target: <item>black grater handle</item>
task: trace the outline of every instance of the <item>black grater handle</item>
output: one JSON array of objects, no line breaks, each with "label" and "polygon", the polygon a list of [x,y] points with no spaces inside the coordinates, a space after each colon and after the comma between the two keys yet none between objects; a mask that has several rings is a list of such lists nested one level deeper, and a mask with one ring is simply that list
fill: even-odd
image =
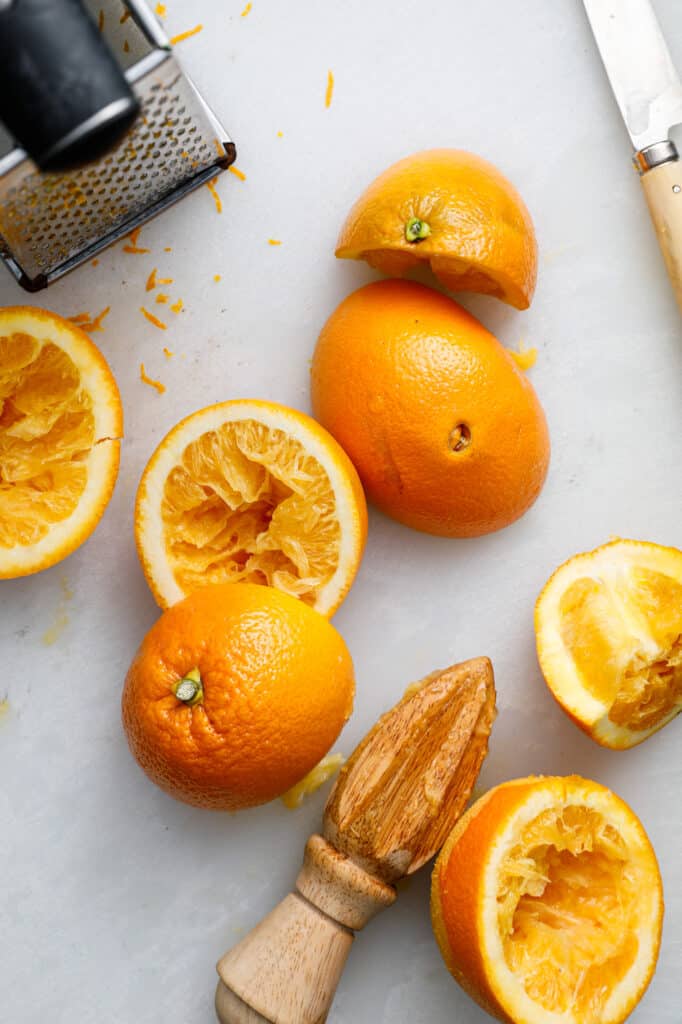
[{"label": "black grater handle", "polygon": [[43,170],[64,170],[97,158],[117,142],[134,120],[140,107],[119,65],[103,39],[97,26],[79,0],[0,0],[0,119],[14,138]]}]

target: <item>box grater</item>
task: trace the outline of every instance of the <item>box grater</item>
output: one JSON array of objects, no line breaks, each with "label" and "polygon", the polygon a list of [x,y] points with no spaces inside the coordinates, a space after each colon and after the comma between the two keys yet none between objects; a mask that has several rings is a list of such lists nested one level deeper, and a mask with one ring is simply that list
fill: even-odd
[{"label": "box grater", "polygon": [[64,173],[41,173],[23,150],[15,147],[6,135],[0,133],[0,256],[20,284],[29,291],[38,291],[139,226],[229,166],[237,156],[234,144],[175,58],[170,42],[158,21],[141,0],[86,0],[85,5],[98,23],[140,103],[141,114],[120,143],[97,161]]}]

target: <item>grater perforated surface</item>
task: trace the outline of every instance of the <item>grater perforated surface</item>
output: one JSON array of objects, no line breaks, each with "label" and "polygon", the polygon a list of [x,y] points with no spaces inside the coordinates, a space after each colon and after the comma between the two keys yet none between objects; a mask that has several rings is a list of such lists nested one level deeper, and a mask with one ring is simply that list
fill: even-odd
[{"label": "grater perforated surface", "polygon": [[26,162],[0,181],[0,244],[30,278],[45,275],[145,211],[184,182],[224,158],[225,150],[193,87],[184,76],[172,55],[167,53],[159,66],[137,83],[143,115],[117,149],[98,162],[68,174],[42,175]]}]

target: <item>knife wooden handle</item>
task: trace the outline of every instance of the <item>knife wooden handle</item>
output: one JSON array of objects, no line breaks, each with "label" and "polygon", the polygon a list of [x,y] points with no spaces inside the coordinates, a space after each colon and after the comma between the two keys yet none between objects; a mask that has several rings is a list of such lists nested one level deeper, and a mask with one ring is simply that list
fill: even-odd
[{"label": "knife wooden handle", "polygon": [[641,175],[641,182],[658,239],[681,312],[682,310],[682,163],[678,160],[671,160],[652,168]]},{"label": "knife wooden handle", "polygon": [[326,1019],[356,931],[378,912],[396,899],[396,889],[364,871],[320,836],[312,836],[306,847],[304,863],[296,883],[296,891],[285,898],[252,932],[220,960],[217,967],[220,978],[216,994],[216,1011],[221,1024],[322,1024]]}]

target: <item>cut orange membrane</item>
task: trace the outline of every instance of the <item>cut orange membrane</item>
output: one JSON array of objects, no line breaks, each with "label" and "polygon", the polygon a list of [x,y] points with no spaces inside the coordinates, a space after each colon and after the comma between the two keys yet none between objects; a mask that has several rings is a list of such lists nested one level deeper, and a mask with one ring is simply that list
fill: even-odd
[{"label": "cut orange membrane", "polygon": [[669,722],[682,708],[682,551],[645,542],[618,539],[591,552],[572,557],[553,574],[537,601],[535,620],[538,656],[543,675],[554,697],[580,727],[602,745],[618,749],[637,745]]},{"label": "cut orange membrane", "polygon": [[122,410],[116,383],[102,355],[82,329],[61,317],[33,307],[8,307],[0,310],[0,579],[30,574],[51,566],[75,550],[93,532],[111,496],[118,471],[120,438],[122,433]]},{"label": "cut orange membrane", "polygon": [[367,515],[363,491],[353,466],[333,438],[312,419],[299,412],[270,402],[245,400],[226,402],[203,409],[179,423],[158,446],[143,475],[137,495],[135,529],[138,551],[145,575],[158,603],[165,608],[196,589],[212,583],[245,582],[270,585],[299,598],[325,615],[331,615],[345,597],[358,569],[366,537]]},{"label": "cut orange membrane", "polygon": [[496,787],[477,802],[459,821],[435,864],[432,887],[432,917],[435,934],[449,970],[470,995],[492,1015],[509,1024],[622,1024],[640,1000],[654,973],[659,949],[663,911],[662,885],[655,854],[639,820],[624,802],[600,784],[574,776],[519,779]]}]

